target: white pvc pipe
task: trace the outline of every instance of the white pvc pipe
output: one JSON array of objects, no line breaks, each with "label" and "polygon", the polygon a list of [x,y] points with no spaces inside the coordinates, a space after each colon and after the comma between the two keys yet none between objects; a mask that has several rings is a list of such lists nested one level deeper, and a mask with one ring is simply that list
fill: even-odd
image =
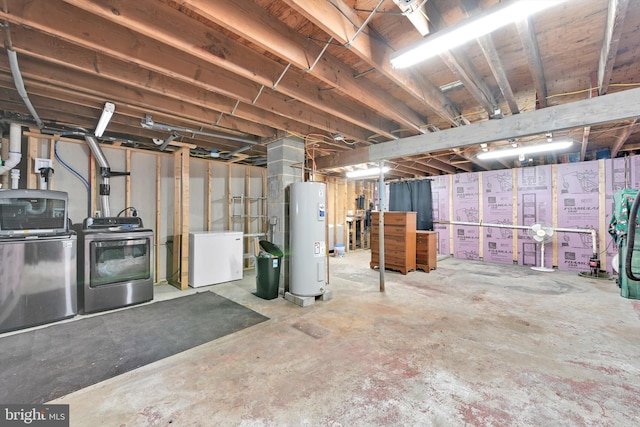
[{"label": "white pvc pipe", "polygon": [[17,165],[18,165],[21,160],[21,149],[22,129],[20,124],[15,123],[11,123],[10,127],[9,144],[9,157],[4,161],[2,166],[0,166],[0,176],[6,173]]},{"label": "white pvc pipe", "polygon": [[11,172],[11,189],[18,189],[19,187],[20,174],[20,170],[16,169],[12,169]]},{"label": "white pvc pipe", "polygon": [[[509,224],[496,224],[477,222],[451,221],[438,221],[434,221],[434,223],[455,225],[476,226],[497,228],[520,229],[527,230],[531,228],[530,226],[525,226]],[[597,231],[594,229],[568,228],[561,228],[551,227],[554,231],[565,232],[588,233],[592,234],[592,244],[593,254],[596,255],[598,251],[597,250]]]},{"label": "white pvc pipe", "polygon": [[17,53],[11,49],[7,49],[8,56],[10,68],[13,78],[16,89],[23,100],[27,108],[33,117],[39,129],[41,129],[45,126],[35,110],[30,100],[26,91],[19,67],[17,57]]}]

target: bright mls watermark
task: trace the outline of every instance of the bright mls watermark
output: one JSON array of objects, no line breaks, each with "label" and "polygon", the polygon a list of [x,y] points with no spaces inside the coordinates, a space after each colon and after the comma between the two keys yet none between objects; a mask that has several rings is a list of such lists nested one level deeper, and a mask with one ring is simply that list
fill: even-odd
[{"label": "bright mls watermark", "polygon": [[30,426],[39,427],[69,427],[69,405],[48,405],[44,404],[40,405],[28,405],[12,404],[10,405],[0,405],[0,427]]}]

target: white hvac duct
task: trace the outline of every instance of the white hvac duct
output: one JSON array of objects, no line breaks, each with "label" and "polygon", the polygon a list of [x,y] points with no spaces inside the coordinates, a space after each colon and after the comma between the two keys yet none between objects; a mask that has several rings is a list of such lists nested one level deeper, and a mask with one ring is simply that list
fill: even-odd
[{"label": "white hvac duct", "polygon": [[2,166],[0,166],[0,175],[3,175],[13,168],[18,165],[21,160],[21,149],[22,129],[20,124],[14,123],[10,123],[9,148],[9,157],[3,161]]}]

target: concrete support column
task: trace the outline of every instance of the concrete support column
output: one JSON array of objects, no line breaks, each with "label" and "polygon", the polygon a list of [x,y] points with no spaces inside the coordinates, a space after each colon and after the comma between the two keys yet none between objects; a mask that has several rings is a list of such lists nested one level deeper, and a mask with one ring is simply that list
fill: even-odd
[{"label": "concrete support column", "polygon": [[[270,226],[273,233],[272,241],[283,250],[285,254],[289,253],[289,188],[290,184],[303,181],[304,147],[304,142],[297,138],[285,138],[285,139],[272,143],[267,148],[268,215],[271,225],[273,220],[277,222],[275,226]],[[287,291],[289,287],[288,257],[285,256],[281,268],[280,287]]]}]

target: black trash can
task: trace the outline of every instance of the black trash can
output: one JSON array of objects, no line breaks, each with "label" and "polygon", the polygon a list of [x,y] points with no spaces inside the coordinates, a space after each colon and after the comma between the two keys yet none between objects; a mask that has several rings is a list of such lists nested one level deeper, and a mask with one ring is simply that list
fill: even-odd
[{"label": "black trash can", "polygon": [[259,242],[261,250],[256,259],[256,295],[264,299],[273,299],[278,298],[280,270],[282,261],[283,253],[277,245],[265,240]]}]

